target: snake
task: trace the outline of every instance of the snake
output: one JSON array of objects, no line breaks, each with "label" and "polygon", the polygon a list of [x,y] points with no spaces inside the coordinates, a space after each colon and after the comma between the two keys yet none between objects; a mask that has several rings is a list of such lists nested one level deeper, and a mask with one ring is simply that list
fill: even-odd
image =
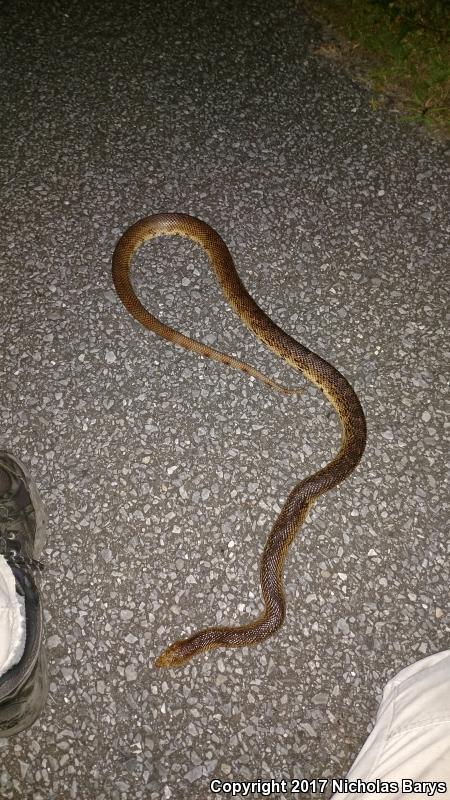
[{"label": "snake", "polygon": [[172,668],[184,666],[193,656],[217,648],[231,648],[258,645],[279,630],[285,621],[286,603],[284,588],[284,567],[289,548],[312,507],[321,495],[335,487],[351,474],[363,455],[367,437],[365,416],[357,395],[347,379],[334,366],[299,342],[277,325],[260,307],[246,289],[236,269],[231,253],[220,235],[204,221],[185,213],[163,212],[140,219],[125,231],[117,243],[112,257],[112,278],[117,295],[131,315],[147,329],[174,344],[242,371],[284,394],[297,394],[299,390],[284,386],[245,362],[185,335],[156,318],[138,299],[131,280],[132,259],[138,248],[147,241],[160,236],[184,237],[199,245],[207,254],[225,298],[246,326],[272,351],[322,391],[337,413],[341,424],[341,442],[337,453],[326,465],[295,484],[289,493],[267,538],[260,561],[260,581],[264,608],[255,620],[236,626],[215,626],[207,627],[168,646],[153,662],[157,668]]}]

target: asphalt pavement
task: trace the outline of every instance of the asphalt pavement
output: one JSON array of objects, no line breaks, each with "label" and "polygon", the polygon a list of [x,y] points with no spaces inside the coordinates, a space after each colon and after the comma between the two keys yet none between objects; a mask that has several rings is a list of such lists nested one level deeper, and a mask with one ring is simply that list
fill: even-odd
[{"label": "asphalt pavement", "polygon": [[[400,669],[450,645],[448,540],[444,464],[445,341],[448,300],[448,150],[392,111],[372,110],[368,91],[316,52],[322,34],[295,0],[233,0],[29,3],[21,0],[1,8],[1,95],[0,344],[1,444],[32,468],[50,518],[43,584],[51,686],[46,711],[31,729],[0,744],[0,796],[6,800],[148,800],[225,797],[210,790],[210,781],[344,777],[372,726],[384,684]],[[368,421],[368,445],[360,467],[339,488],[321,498],[293,545],[286,567],[287,620],[281,632],[257,648],[206,653],[179,670],[156,670],[152,660],[171,642],[208,624],[237,624],[257,616],[260,608],[258,561],[269,529],[293,484],[330,460],[339,446],[339,423],[327,400],[248,333],[223,298],[203,252],[188,241],[167,239],[146,244],[135,259],[135,286],[143,302],[170,325],[248,361],[283,382],[307,386],[300,398],[283,397],[240,374],[170,345],[137,325],[117,299],[111,281],[111,254],[121,233],[138,218],[166,209],[190,213],[210,223],[227,242],[247,289],[283,329],[337,366],[356,388]]]}]

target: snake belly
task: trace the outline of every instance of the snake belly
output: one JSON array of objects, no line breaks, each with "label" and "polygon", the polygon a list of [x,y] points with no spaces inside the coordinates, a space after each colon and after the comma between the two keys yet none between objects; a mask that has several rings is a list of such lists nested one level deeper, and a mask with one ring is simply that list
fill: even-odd
[{"label": "snake belly", "polygon": [[283,585],[284,565],[288,549],[312,506],[321,495],[336,486],[352,472],[361,458],[366,444],[366,426],[364,414],[356,393],[343,375],[333,366],[282,330],[258,305],[245,288],[237,272],[230,252],[218,233],[203,221],[183,213],[159,213],[136,222],[120,238],[113,254],[112,275],[117,294],[130,313],[145,327],[171,342],[250,374],[279,391],[290,394],[296,392],[279,384],[250,365],[182,334],[154,317],[141,303],[135,293],[130,276],[132,257],[140,245],[153,238],[161,236],[183,236],[198,244],[206,251],[225,297],[247,327],[271,350],[322,390],[339,415],[342,431],[341,445],[335,457],[324,467],[297,483],[290,492],[268,537],[261,557],[260,578],[264,609],[257,619],[236,627],[220,626],[208,627],[170,645],[154,662],[157,667],[180,667],[195,655],[219,647],[239,647],[259,644],[278,630],[284,621],[286,606]]}]

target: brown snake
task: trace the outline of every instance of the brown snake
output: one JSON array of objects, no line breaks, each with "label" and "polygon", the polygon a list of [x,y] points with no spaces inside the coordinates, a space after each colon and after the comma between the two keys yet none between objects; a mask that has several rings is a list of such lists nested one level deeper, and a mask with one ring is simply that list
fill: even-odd
[{"label": "brown snake", "polygon": [[117,294],[130,313],[147,328],[171,342],[244,371],[282,392],[292,394],[296,391],[282,386],[249,365],[188,337],[159,321],[141,304],[134,291],[130,278],[131,260],[138,247],[148,240],[161,235],[183,236],[199,244],[207,253],[226,298],[245,324],[268,347],[322,390],[337,411],[342,425],[342,442],[337,455],[323,468],[298,483],[291,491],[269,535],[262,555],[260,573],[264,610],[256,620],[237,627],[209,627],[169,646],[155,661],[156,667],[174,667],[183,665],[192,657],[200,652],[219,647],[238,647],[258,644],[279,629],[285,618],[285,600],[283,588],[283,570],[288,549],[310,509],[319,496],[337,485],[351,473],[362,456],[366,441],[366,425],[362,408],[353,388],[338,370],[279,328],[262,310],[248,293],[240,279],[229,251],[222,239],[209,225],[191,216],[179,213],[161,213],[142,219],[130,227],[120,239],[114,251],[112,273]]}]

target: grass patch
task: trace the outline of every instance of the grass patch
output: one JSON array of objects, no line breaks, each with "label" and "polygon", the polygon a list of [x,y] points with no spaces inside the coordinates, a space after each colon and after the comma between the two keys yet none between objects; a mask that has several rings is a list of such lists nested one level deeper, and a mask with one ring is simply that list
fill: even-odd
[{"label": "grass patch", "polygon": [[316,52],[342,62],[370,85],[374,91],[371,102],[373,109],[391,105],[406,118],[425,124],[440,138],[450,139],[450,6],[448,0],[306,0],[305,6],[314,18],[327,22],[335,36],[335,41],[323,44]]}]

